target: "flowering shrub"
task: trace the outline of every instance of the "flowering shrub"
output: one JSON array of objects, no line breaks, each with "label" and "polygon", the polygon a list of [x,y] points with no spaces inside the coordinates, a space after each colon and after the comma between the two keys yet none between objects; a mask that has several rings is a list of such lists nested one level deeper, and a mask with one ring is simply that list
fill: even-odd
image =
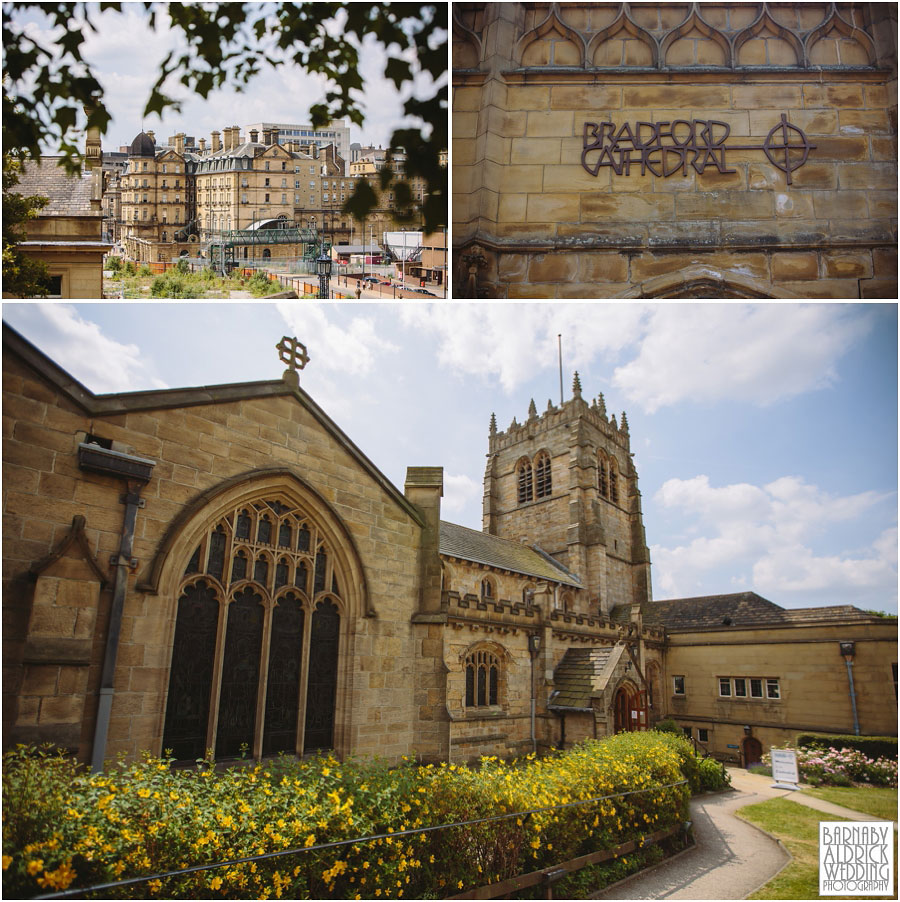
[{"label": "flowering shrub", "polygon": [[[856,750],[847,748],[835,749],[802,748],[796,750],[798,767],[802,779],[813,785],[850,785],[851,782],[866,783],[876,786],[897,787],[897,762],[884,757],[873,759]],[[771,756],[767,753],[763,758],[763,764],[771,765]]]},{"label": "flowering shrub", "polygon": [[[356,898],[439,897],[555,864],[593,850],[609,848],[687,819],[688,787],[658,788],[684,779],[680,764],[687,759],[683,740],[654,733],[634,733],[586,743],[558,756],[509,762],[487,757],[477,768],[448,764],[391,768],[379,762],[280,759],[217,771],[208,761],[191,770],[172,770],[168,761],[147,757],[137,763],[117,765],[103,774],[89,775],[65,758],[21,747],[5,755],[3,776],[4,892],[10,899],[302,847],[311,850],[113,889],[115,897],[222,898]],[[645,792],[486,823],[416,833],[418,829],[558,805],[635,790]],[[383,838],[328,848],[313,848],[322,844],[379,835]]]}]

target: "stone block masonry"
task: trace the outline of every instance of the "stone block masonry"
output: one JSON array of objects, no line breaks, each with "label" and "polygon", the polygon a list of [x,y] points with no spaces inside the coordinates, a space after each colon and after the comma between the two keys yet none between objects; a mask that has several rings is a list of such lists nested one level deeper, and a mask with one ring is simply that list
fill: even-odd
[{"label": "stone block masonry", "polygon": [[[455,10],[455,46],[470,65],[454,69],[454,141],[474,143],[475,154],[454,166],[455,296],[524,298],[693,296],[849,298],[895,296],[896,269],[881,252],[896,245],[896,58],[887,3],[841,8],[816,26],[787,23],[816,15],[789,5],[762,13],[752,4],[735,3],[694,13],[668,4],[644,4],[639,11],[612,3],[593,13],[579,5],[523,15],[523,4],[481,4],[477,22],[464,10]],[[654,65],[597,63],[594,51],[628,34],[654,51]],[[562,42],[581,49],[577,69],[552,62],[557,56],[528,49]],[[795,280],[783,277],[785,253],[811,253],[815,258]],[[681,33],[699,35],[693,64],[669,52],[687,40]],[[671,130],[672,136],[658,140],[670,150],[642,156],[640,145]],[[653,9],[687,17],[674,29],[649,15]],[[813,70],[810,54],[837,34],[840,38]],[[680,160],[672,147],[685,142],[690,122],[697,134]],[[859,265],[841,270],[829,262],[847,252]],[[601,152],[625,126],[618,152]],[[783,151],[782,115],[788,124],[789,151]],[[699,137],[706,121],[714,121],[713,137]],[[480,48],[477,67],[462,47]],[[715,27],[708,22],[727,8],[730,15]],[[852,67],[841,61],[856,54]],[[754,60],[743,55],[753,45]]]}]

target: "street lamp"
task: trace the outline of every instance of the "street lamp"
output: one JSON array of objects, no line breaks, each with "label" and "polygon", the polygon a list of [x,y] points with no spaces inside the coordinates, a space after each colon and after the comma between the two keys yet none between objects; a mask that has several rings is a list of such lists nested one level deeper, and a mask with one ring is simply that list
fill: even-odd
[{"label": "street lamp", "polygon": [[332,261],[330,256],[325,254],[324,233],[319,256],[316,260],[316,268],[319,278],[319,299],[328,299],[330,291],[329,286],[330,277],[332,269]]}]

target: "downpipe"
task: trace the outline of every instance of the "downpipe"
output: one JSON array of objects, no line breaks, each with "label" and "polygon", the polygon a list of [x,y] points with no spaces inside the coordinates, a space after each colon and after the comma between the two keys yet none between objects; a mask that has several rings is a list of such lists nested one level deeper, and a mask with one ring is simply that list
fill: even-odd
[{"label": "downpipe", "polygon": [[125,505],[125,510],[119,551],[115,558],[115,577],[99,691],[99,699],[92,750],[91,773],[98,773],[103,771],[114,691],[114,677],[130,566],[132,557],[137,511],[144,503],[140,495],[141,483],[128,481],[126,485],[126,493],[119,498]]}]

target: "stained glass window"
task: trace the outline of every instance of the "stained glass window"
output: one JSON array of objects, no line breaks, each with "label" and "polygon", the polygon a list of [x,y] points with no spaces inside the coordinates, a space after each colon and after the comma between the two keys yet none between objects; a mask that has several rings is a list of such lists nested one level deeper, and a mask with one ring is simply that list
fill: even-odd
[{"label": "stained glass window", "polygon": [[[304,512],[277,499],[264,499],[234,510],[212,526],[188,563],[179,600],[164,730],[164,748],[171,748],[178,761],[203,757],[213,729],[212,745],[218,759],[262,750],[263,754],[296,751],[332,748],[338,675],[337,660],[341,621],[339,612],[341,577],[328,560],[329,550],[314,521]],[[225,596],[211,579],[198,578],[205,558],[207,575],[221,582],[227,573],[233,585],[252,576],[254,581]],[[312,575],[315,594],[331,591],[312,612],[306,599]],[[263,642],[268,635],[267,671],[262,671]],[[305,707],[301,708],[300,688],[305,678],[307,685]],[[269,557],[275,535],[280,552],[274,561]]]}]

